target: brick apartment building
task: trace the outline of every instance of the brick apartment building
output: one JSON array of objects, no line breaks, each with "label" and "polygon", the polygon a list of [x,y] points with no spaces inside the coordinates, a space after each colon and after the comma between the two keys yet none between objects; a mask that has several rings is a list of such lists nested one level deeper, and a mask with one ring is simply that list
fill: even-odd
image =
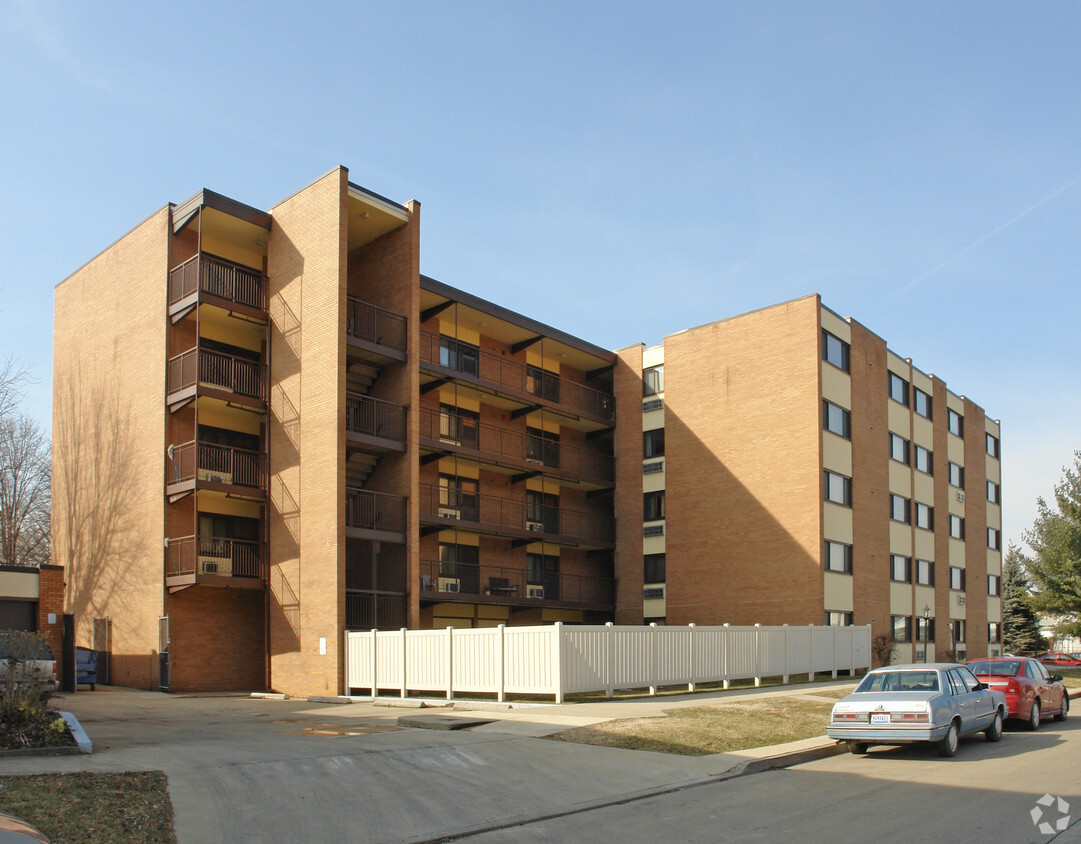
[{"label": "brick apartment building", "polygon": [[59,285],[55,295],[53,528],[55,561],[68,569],[67,610],[76,614],[78,643],[109,638],[112,683],[179,690],[265,689],[304,695],[342,692],[345,630],[599,622],[870,623],[906,642],[929,639],[976,655],[998,638],[997,580],[1001,554],[981,541],[999,534],[997,428],[979,408],[896,356],[858,323],[839,319],[814,296],[668,337],[662,347],[608,351],[420,274],[420,204],[398,204],[351,183],[339,167],[265,213],[207,190],[161,209]]}]

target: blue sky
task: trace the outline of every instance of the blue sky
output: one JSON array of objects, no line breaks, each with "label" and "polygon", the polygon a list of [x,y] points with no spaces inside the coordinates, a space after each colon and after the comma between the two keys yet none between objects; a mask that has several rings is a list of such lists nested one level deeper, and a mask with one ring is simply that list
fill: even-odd
[{"label": "blue sky", "polygon": [[163,204],[182,200],[204,186],[260,208],[268,207],[338,164],[349,167],[352,180],[394,199],[422,201],[422,272],[610,348],[660,341],[665,334],[812,292],[885,338],[892,348],[1002,420],[1006,540],[1017,541],[1081,444],[1078,223],[1081,207],[1081,6],[1075,3],[953,2],[470,3],[58,3],[51,0],[0,0],[4,124],[0,178],[0,356],[15,355],[36,376],[24,406],[48,425],[53,286]]}]

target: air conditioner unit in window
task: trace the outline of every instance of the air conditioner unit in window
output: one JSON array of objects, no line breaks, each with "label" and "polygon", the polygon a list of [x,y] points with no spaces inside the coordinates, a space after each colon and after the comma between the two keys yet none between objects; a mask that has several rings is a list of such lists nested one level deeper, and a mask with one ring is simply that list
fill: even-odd
[{"label": "air conditioner unit in window", "polygon": [[544,522],[539,522],[527,521],[526,526],[528,530],[536,532],[543,532],[545,529]]},{"label": "air conditioner unit in window", "polygon": [[202,563],[202,567],[203,573],[212,573],[216,574],[219,570],[219,564],[215,562],[206,561]]},{"label": "air conditioner unit in window", "polygon": [[460,593],[460,580],[456,578],[439,577],[438,586],[440,592],[455,593]]},{"label": "air conditioner unit in window", "polygon": [[544,586],[527,586],[527,597],[531,598],[544,599]]}]

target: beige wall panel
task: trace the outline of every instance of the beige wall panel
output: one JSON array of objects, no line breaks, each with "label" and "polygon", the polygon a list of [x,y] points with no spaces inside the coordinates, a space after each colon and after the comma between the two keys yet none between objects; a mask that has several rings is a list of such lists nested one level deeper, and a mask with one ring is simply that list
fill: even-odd
[{"label": "beige wall panel", "polygon": [[649,411],[642,413],[642,431],[656,430],[664,427],[665,423],[664,414],[664,409],[662,408],[657,410]]},{"label": "beige wall panel", "polygon": [[660,491],[665,489],[665,472],[656,472],[648,474],[644,474],[642,480],[643,493],[650,492]]},{"label": "beige wall panel", "polygon": [[852,451],[850,442],[830,434],[821,438],[823,467],[851,477],[853,472],[852,465]]},{"label": "beige wall panel", "polygon": [[20,572],[0,571],[0,594],[5,598],[17,598],[39,600],[39,577],[37,569],[32,572]]},{"label": "beige wall panel", "polygon": [[921,445],[929,450],[934,450],[934,429],[933,422],[917,414],[913,413],[911,417],[912,431],[912,443]]},{"label": "beige wall panel", "polygon": [[965,567],[965,542],[952,538],[949,539],[949,557],[948,561],[949,565],[956,567]]},{"label": "beige wall panel", "polygon": [[821,327],[845,342],[851,343],[851,331],[850,324],[845,320],[824,306],[820,311]]},{"label": "beige wall panel", "polygon": [[890,587],[890,611],[891,615],[913,615],[913,594],[912,587],[908,584],[891,582]]},{"label": "beige wall panel", "polygon": [[890,521],[889,526],[889,545],[890,553],[906,555],[911,555],[912,551],[912,531],[909,526],[899,522]]},{"label": "beige wall panel", "polygon": [[[660,536],[642,537],[642,555],[649,554],[666,553],[666,536]],[[642,561],[638,560],[640,569]],[[644,572],[638,576],[644,577]],[[641,536],[641,527],[638,532]]]},{"label": "beige wall panel", "polygon": [[658,599],[643,599],[643,616],[646,618],[664,618],[666,615],[666,603],[664,598]]},{"label": "beige wall panel", "polygon": [[964,440],[950,433],[947,438],[947,459],[952,462],[958,465],[965,466],[965,447]]},{"label": "beige wall panel", "polygon": [[[930,607],[932,618],[935,613],[935,591],[934,587],[916,585],[913,590],[913,609],[912,613],[914,616],[923,617],[924,609]],[[936,581],[938,578],[938,574],[936,571]]]},{"label": "beige wall panel", "polygon": [[641,361],[643,369],[664,364],[664,345],[659,345],[642,349],[642,356]]},{"label": "beige wall panel", "polygon": [[[896,461],[891,460],[888,465],[889,479],[889,491],[905,497],[910,498],[912,494],[912,471],[903,464]],[[888,509],[888,500],[885,505]]]},{"label": "beige wall panel", "polygon": [[832,572],[824,572],[824,610],[837,611],[853,611],[853,585],[851,576]]},{"label": "beige wall panel", "polygon": [[925,560],[934,561],[935,547],[935,537],[933,532],[924,530],[916,530],[914,533],[913,553],[914,557]]},{"label": "beige wall panel", "polygon": [[[889,400],[887,406],[887,413],[889,429],[894,432],[899,434],[907,439],[911,439],[911,414],[908,408],[895,401]],[[885,384],[883,390],[887,389]]]},{"label": "beige wall panel", "polygon": [[820,367],[820,372],[822,387],[822,397],[847,408],[851,407],[851,380],[849,375],[831,364],[823,361]]},{"label": "beige wall panel", "polygon": [[852,512],[850,508],[846,508],[835,504],[825,503],[823,509],[823,528],[824,538],[848,544],[852,544],[853,526]]},{"label": "beige wall panel", "polygon": [[913,496],[914,500],[929,504],[935,506],[935,482],[934,477],[921,472],[915,471],[912,475]]}]

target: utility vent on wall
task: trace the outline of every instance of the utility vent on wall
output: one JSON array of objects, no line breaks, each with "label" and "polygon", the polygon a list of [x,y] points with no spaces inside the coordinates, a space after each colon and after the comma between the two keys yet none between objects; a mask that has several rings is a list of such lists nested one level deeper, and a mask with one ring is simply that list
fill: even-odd
[{"label": "utility vent on wall", "polygon": [[664,408],[664,403],[662,399],[655,399],[653,400],[648,400],[643,402],[642,408],[643,412],[647,412]]},{"label": "utility vent on wall", "polygon": [[958,595],[957,598],[957,603],[960,605],[964,605],[966,602],[966,596],[964,595]]},{"label": "utility vent on wall", "polygon": [[958,491],[956,494],[957,499],[960,503],[965,501],[965,493],[962,491]]}]

